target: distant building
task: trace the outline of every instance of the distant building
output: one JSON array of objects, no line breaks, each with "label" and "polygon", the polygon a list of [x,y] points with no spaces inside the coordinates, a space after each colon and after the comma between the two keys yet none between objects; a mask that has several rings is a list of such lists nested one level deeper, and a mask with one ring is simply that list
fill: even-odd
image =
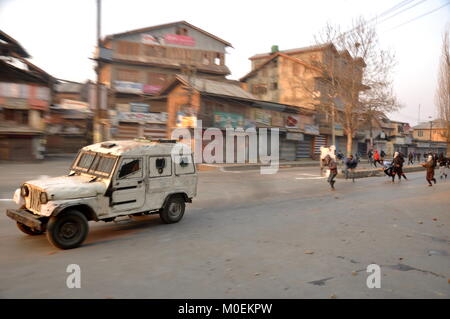
[{"label": "distant building", "polygon": [[413,127],[413,134],[412,138],[416,145],[416,150],[423,153],[432,151],[433,152],[439,153],[443,152],[445,154],[447,151],[447,137],[449,133],[445,124],[443,120],[437,119],[427,122],[422,122],[417,125]]},{"label": "distant building", "polygon": [[100,81],[107,86],[109,90],[108,105],[112,137],[121,139],[135,137],[144,135],[152,138],[165,137],[166,131],[166,100],[164,96],[157,96],[161,89],[170,83],[177,74],[189,74],[196,77],[225,80],[225,76],[231,73],[225,63],[226,47],[232,47],[230,43],[185,21],[171,23],[143,28],[106,36],[97,51],[96,59],[100,64]]},{"label": "distant building", "polygon": [[[244,133],[236,133],[244,138],[238,140],[234,134],[229,135],[226,129],[229,128],[246,130],[247,129],[254,129],[259,136],[261,129],[267,129],[269,136],[271,127],[279,130],[279,160],[295,160],[297,156],[297,142],[303,140],[304,134],[315,122],[315,110],[274,102],[265,101],[258,99],[252,94],[242,89],[237,81],[216,80],[201,78],[190,79],[182,75],[177,77],[160,93],[167,96],[168,126],[168,136],[170,136],[173,130],[178,127],[191,129],[192,133],[194,128],[201,129],[197,126],[197,119],[202,121],[202,134],[209,128],[217,128],[222,131],[224,138],[224,147],[227,139],[233,139],[235,147],[232,151],[234,157],[240,151],[245,151],[246,156],[248,156],[249,139]],[[202,145],[202,149],[210,142],[206,139]],[[313,154],[309,150],[305,157],[309,157]],[[226,156],[225,148],[222,153]],[[270,140],[268,145],[269,151]]]},{"label": "distant building", "polygon": [[[280,51],[274,50],[270,53],[258,54],[250,57],[252,64],[252,70],[239,80],[247,84],[248,91],[255,95],[259,99],[309,108],[318,112],[316,127],[319,134],[305,133],[304,141],[298,144],[300,159],[303,154],[311,153],[307,149],[313,149],[313,155],[318,156],[321,146],[330,144],[332,131],[329,114],[331,101],[336,107],[336,112],[340,113],[349,97],[346,90],[341,90],[334,100],[330,101],[331,84],[327,75],[328,70],[334,69],[334,77],[345,83],[356,80],[356,84],[361,90],[368,89],[361,84],[362,73],[365,64],[362,58],[352,58],[348,51],[338,51],[334,45],[329,43],[307,47]],[[345,151],[347,143],[342,124],[338,122],[336,115],[335,127],[336,143],[337,150]],[[355,140],[353,149],[358,148]]]},{"label": "distant building", "polygon": [[28,160],[43,159],[45,147],[45,125],[44,116],[48,112],[51,101],[51,90],[54,81],[53,77],[27,60],[30,56],[17,41],[5,33],[0,31],[0,160]]}]

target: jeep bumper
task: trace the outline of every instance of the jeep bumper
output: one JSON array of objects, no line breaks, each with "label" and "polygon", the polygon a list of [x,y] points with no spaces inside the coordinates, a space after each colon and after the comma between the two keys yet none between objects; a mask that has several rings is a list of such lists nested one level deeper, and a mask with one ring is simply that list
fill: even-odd
[{"label": "jeep bumper", "polygon": [[40,231],[44,231],[44,226],[42,222],[39,218],[41,216],[38,216],[24,209],[7,209],[6,213],[8,217],[33,229]]}]

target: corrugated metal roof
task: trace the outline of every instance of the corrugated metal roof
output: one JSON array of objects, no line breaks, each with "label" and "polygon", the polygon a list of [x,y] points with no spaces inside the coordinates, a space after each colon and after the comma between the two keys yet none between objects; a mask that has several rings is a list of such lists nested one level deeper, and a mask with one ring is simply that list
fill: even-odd
[{"label": "corrugated metal roof", "polygon": [[[439,120],[439,119],[437,120],[433,120],[432,128],[435,129],[445,129],[446,127],[445,123],[443,120]],[[430,129],[431,126],[429,121],[427,122],[422,122],[412,128],[414,129]]]},{"label": "corrugated metal roof", "polygon": [[[221,81],[216,81],[207,79],[199,78],[191,78],[191,84],[194,89],[200,92],[208,93],[213,94],[224,95],[232,97],[236,97],[248,99],[252,99],[256,100],[257,98],[250,93],[241,88],[240,86],[232,83]],[[179,78],[186,83],[188,83],[188,78],[183,75],[179,75]]]}]

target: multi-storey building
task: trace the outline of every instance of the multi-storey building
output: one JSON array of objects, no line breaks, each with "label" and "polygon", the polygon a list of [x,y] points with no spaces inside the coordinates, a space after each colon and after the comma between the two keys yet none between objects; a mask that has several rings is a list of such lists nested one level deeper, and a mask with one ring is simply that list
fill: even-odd
[{"label": "multi-storey building", "polygon": [[[125,32],[106,36],[102,41],[100,49],[96,52],[100,68],[100,81],[109,88],[108,108],[112,111],[112,121],[115,127],[113,131],[114,135],[119,138],[126,138],[145,135],[155,137],[163,137],[166,133],[166,116],[162,113],[166,112],[166,101],[164,97],[154,97],[160,90],[174,79],[177,74],[187,74],[198,77],[214,79],[224,79],[230,72],[225,63],[226,48],[231,46],[231,44],[185,21],[179,21]],[[144,114],[139,116],[135,113]]]},{"label": "multi-storey building", "polygon": [[0,31],[0,159],[11,160],[19,160],[42,159],[45,141],[45,126],[44,117],[51,102],[51,89],[54,79],[48,74],[27,60],[30,56],[17,41],[5,33]]},{"label": "multi-storey building", "polygon": [[449,133],[445,124],[443,120],[437,119],[427,122],[422,122],[417,125],[413,127],[413,133],[412,137],[416,147],[416,151],[423,153],[430,152],[442,153],[446,154],[448,145],[447,144],[448,139],[447,138]]},{"label": "multi-storey building", "polygon": [[[337,115],[342,114],[343,105],[350,100],[348,85],[354,85],[357,90],[368,89],[361,84],[362,74],[365,64],[362,58],[352,58],[348,51],[338,51],[334,45],[330,43],[325,44],[283,51],[274,50],[270,53],[258,54],[251,57],[252,69],[248,74],[241,78],[241,81],[246,83],[250,92],[260,99],[305,107],[319,111],[318,121],[319,129],[315,128],[313,132],[305,132],[305,141],[299,144],[299,154],[308,154],[308,148],[310,155],[317,155],[322,145],[330,143],[331,129],[329,111],[333,106]],[[337,149],[345,150],[346,143],[343,127],[338,120],[339,116],[336,116],[335,130]],[[340,86],[335,85],[332,81],[339,81]]]}]

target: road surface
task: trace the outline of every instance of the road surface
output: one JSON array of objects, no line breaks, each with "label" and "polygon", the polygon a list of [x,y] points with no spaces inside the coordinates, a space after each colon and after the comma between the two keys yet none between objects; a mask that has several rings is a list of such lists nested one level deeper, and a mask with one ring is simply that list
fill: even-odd
[{"label": "road surface", "polygon": [[[273,175],[261,175],[258,170],[229,172],[215,171],[200,172],[197,198],[187,208],[183,221],[166,226],[155,216],[127,219],[112,223],[90,222],[90,232],[84,245],[77,249],[62,251],[50,245],[44,236],[28,236],[20,232],[4,212],[15,205],[10,199],[14,190],[25,180],[65,174],[71,160],[52,160],[37,164],[0,164],[0,241],[0,298],[335,298],[450,298],[450,179],[428,188],[422,172],[408,174],[409,180],[393,184],[385,177],[358,178],[355,183],[338,178],[334,193],[318,174],[318,168],[286,168]],[[368,264],[378,264],[381,268],[381,287],[370,289],[366,286]],[[81,288],[68,289],[66,267],[75,263],[81,268]]]}]

